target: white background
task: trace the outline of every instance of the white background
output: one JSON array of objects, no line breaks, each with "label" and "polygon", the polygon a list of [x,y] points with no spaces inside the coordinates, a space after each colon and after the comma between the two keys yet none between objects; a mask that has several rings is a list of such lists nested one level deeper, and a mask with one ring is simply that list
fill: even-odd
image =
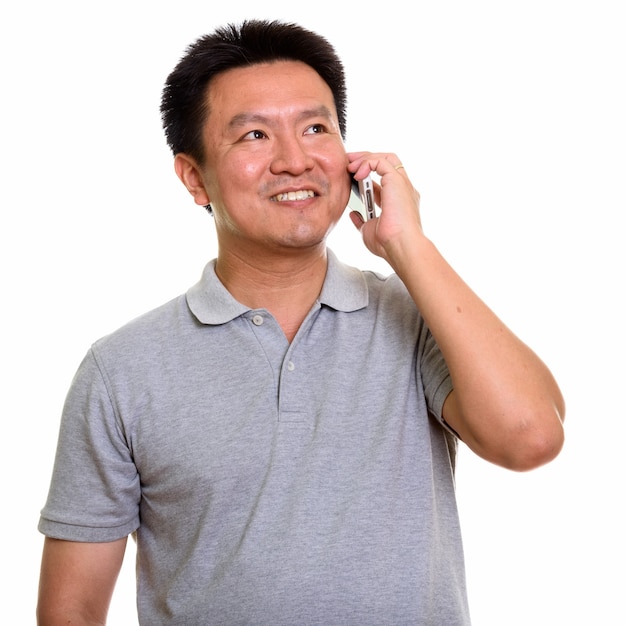
[{"label": "white background", "polygon": [[[1,344],[3,427],[1,469],[3,492],[1,584],[3,623],[32,625],[42,538],[35,528],[47,491],[62,403],[74,371],[91,342],[135,316],[185,291],[216,251],[211,220],[192,200],[174,174],[157,109],[163,81],[190,42],[218,25],[252,16],[294,20],[330,38],[345,61],[349,87],[348,148],[397,152],[422,196],[423,222],[427,232],[458,271],[488,303],[549,364],[561,384],[568,406],[566,447],[556,462],[529,473],[517,474],[486,464],[462,448],[458,470],[458,497],[465,540],[470,601],[476,626],[625,625],[623,438],[624,434],[623,227],[626,173],[625,20],[618,1],[526,1],[306,2],[120,1],[102,3],[27,1],[3,4],[0,15],[2,158],[0,193],[2,298]],[[110,625],[135,624],[132,545],[111,607]],[[377,269],[382,265],[366,253],[347,216],[329,243],[347,262]]]}]

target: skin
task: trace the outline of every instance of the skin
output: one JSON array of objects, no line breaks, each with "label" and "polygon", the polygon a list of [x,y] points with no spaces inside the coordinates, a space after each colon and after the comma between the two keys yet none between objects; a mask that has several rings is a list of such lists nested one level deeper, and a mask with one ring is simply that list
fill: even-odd
[{"label": "skin", "polygon": [[[203,135],[206,157],[201,164],[185,153],[175,156],[175,171],[198,205],[212,204],[219,247],[216,268],[218,276],[235,298],[253,308],[265,307],[274,315],[290,341],[320,292],[326,270],[326,238],[344,211],[349,193],[348,171],[360,179],[373,172],[380,181],[374,186],[381,215],[364,224],[356,213],[349,214],[369,251],[385,259],[401,278],[429,326],[449,366],[454,388],[444,404],[443,417],[475,453],[491,462],[516,471],[531,470],[555,458],[563,444],[564,401],[553,376],[535,353],[511,332],[454,271],[422,230],[419,208],[420,199],[398,157],[391,153],[346,153],[340,136],[332,93],[318,75],[305,64],[284,61],[227,71],[214,79],[208,91],[209,112]],[[39,624],[103,624],[123,556],[126,539],[106,544],[87,544],[45,539],[38,610]],[[278,203],[279,193],[312,192]]]},{"label": "skin", "polygon": [[126,537],[114,542],[98,543],[83,543],[59,540],[46,537],[44,541],[39,586],[39,596],[37,608],[37,624],[44,626],[76,625],[81,626],[104,625],[113,592],[122,564],[127,541]]},{"label": "skin", "polygon": [[563,422],[565,411],[564,400],[550,371],[534,352],[510,331],[450,266],[423,232],[419,215],[419,193],[412,187],[405,168],[395,169],[399,162],[395,155],[356,153],[350,155],[350,170],[360,177],[372,171],[380,175],[380,183],[377,187],[377,201],[383,208],[380,218],[363,224],[352,214],[353,221],[361,230],[365,244],[374,253],[386,259],[406,285],[432,332],[447,362],[454,386],[443,407],[443,417],[473,451],[484,459],[512,470],[523,471],[533,469],[552,460],[560,451],[564,441]]},{"label": "skin", "polygon": [[[201,165],[188,155],[180,154],[175,157],[175,170],[198,205],[212,204],[218,242],[216,273],[235,298],[253,308],[264,307],[274,314],[290,341],[320,292],[326,269],[326,238],[343,213],[349,196],[348,160],[340,133],[333,96],[327,85],[313,69],[303,63],[281,62],[227,71],[214,79],[208,95],[209,115],[204,133],[205,159]],[[278,193],[313,191],[314,197],[276,202]]]}]

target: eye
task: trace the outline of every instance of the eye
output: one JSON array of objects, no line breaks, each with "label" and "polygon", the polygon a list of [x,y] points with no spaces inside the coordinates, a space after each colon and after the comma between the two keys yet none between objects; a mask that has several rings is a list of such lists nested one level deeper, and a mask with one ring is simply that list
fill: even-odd
[{"label": "eye", "polygon": [[317,123],[313,124],[306,129],[304,134],[322,134],[326,132],[326,128],[323,124]]},{"label": "eye", "polygon": [[267,138],[267,136],[263,131],[259,130],[252,130],[245,134],[242,138],[242,140],[255,140]]}]

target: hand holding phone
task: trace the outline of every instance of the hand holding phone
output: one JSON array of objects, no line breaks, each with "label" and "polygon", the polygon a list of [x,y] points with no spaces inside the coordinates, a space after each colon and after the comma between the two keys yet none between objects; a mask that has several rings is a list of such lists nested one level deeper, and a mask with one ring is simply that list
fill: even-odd
[{"label": "hand holding phone", "polygon": [[348,205],[350,209],[359,213],[364,221],[372,219],[376,216],[375,211],[375,204],[372,178],[368,175],[365,179],[358,181],[352,177],[352,186]]}]

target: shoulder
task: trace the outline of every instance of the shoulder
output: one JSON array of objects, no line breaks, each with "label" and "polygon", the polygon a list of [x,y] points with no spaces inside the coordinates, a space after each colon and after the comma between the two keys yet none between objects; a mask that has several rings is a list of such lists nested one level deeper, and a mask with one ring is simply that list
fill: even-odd
[{"label": "shoulder", "polygon": [[184,295],[180,295],[170,301],[131,320],[112,332],[96,340],[91,346],[90,353],[102,374],[108,377],[119,373],[123,376],[151,369],[153,365],[171,360],[172,351],[185,349],[185,344],[191,341],[195,325],[193,317],[188,309]]}]

